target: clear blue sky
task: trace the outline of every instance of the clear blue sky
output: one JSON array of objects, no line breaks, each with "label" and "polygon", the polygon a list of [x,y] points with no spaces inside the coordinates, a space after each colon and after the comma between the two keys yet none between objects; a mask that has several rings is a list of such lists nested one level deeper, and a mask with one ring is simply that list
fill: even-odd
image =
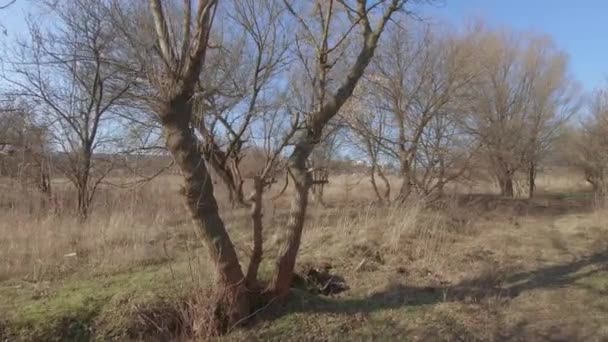
[{"label": "clear blue sky", "polygon": [[[479,17],[491,25],[514,27],[519,30],[548,33],[553,37],[558,46],[569,53],[573,76],[582,83],[586,90],[602,85],[608,75],[608,0],[439,0],[438,4],[424,7],[424,17],[433,16],[457,26]],[[24,18],[31,6],[31,0],[17,0],[16,4],[0,13],[0,22],[7,28],[9,36],[1,39],[7,39],[25,29]]]}]

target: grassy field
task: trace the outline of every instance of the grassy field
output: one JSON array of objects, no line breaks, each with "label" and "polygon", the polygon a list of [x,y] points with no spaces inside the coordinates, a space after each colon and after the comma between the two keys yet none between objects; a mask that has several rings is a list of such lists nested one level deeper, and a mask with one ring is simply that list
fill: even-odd
[{"label": "grassy field", "polygon": [[[326,269],[348,289],[340,293],[326,296],[312,293],[307,285],[297,282],[288,303],[271,305],[258,312],[252,324],[233,328],[222,340],[312,340],[511,341],[608,341],[608,211],[598,204],[577,175],[554,173],[540,176],[537,199],[505,199],[492,195],[492,188],[483,184],[463,184],[451,189],[449,198],[430,207],[415,199],[400,207],[373,205],[372,191],[365,176],[349,175],[332,180],[326,190],[325,207],[312,203],[299,259],[299,270]],[[138,189],[101,189],[91,219],[83,225],[63,211],[47,213],[33,194],[22,190],[0,192],[0,340],[181,340],[184,328],[204,330],[197,322],[196,307],[208,298],[214,270],[187,217],[177,192],[179,182],[172,176],[162,177]],[[273,238],[286,220],[288,195],[267,203],[264,209],[267,259],[260,272],[269,276],[274,249]],[[250,235],[247,209],[234,210],[223,203],[224,217],[240,254],[248,254]],[[59,202],[69,207],[69,193]]]}]

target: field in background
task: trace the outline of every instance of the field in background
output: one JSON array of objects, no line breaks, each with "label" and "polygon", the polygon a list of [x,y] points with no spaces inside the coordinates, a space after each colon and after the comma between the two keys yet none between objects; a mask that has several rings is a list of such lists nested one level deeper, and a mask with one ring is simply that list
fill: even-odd
[{"label": "field in background", "polygon": [[[415,199],[403,206],[380,206],[373,203],[373,192],[366,175],[343,175],[333,178],[325,190],[325,206],[312,202],[299,258],[299,270],[325,269],[348,289],[332,296],[313,294],[305,284],[295,288],[287,306],[276,305],[260,312],[254,325],[234,329],[225,340],[266,340],[405,339],[417,341],[533,340],[598,341],[608,339],[608,210],[597,204],[581,177],[561,169],[539,175],[537,199],[495,197],[493,185],[485,181],[451,186],[448,198],[430,207]],[[42,340],[123,339],[166,340],[193,318],[188,308],[203,300],[206,287],[212,282],[212,268],[178,196],[179,180],[176,176],[163,176],[137,189],[101,188],[89,221],[83,225],[67,213],[72,206],[70,192],[58,185],[57,212],[48,212],[34,193],[3,183],[0,197],[0,339]],[[268,276],[273,264],[275,232],[285,224],[289,195],[285,194],[274,201],[267,200],[264,209],[267,258],[260,271]],[[224,220],[240,254],[248,255],[250,238],[248,209],[231,209],[218,186]],[[393,191],[398,190],[398,179],[391,179]]]}]

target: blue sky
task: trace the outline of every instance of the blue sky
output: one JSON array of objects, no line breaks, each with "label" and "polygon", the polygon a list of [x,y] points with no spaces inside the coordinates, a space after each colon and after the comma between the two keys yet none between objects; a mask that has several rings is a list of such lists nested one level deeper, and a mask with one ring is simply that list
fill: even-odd
[{"label": "blue sky", "polygon": [[[608,76],[608,0],[602,0],[440,0],[434,5],[424,7],[424,17],[432,16],[457,26],[473,19],[480,18],[490,25],[507,26],[520,30],[551,34],[558,46],[569,53],[572,73],[587,91],[603,84]],[[6,27],[9,36],[1,39],[7,39],[14,34],[18,34],[25,29],[25,16],[31,6],[31,0],[17,0],[16,4],[0,13],[0,22]]]},{"label": "blue sky", "polygon": [[490,25],[512,27],[518,30],[546,33],[552,36],[558,46],[570,55],[571,70],[574,77],[589,91],[598,86],[603,86],[608,76],[608,1],[604,0],[488,0],[443,0],[439,4],[425,9],[425,16],[430,15],[452,23],[456,26],[476,18],[480,18]]}]

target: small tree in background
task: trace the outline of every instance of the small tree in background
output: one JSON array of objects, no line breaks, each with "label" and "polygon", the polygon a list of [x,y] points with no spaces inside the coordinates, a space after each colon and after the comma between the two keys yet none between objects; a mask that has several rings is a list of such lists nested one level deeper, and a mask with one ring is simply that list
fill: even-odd
[{"label": "small tree in background", "polygon": [[34,116],[23,107],[11,102],[10,106],[5,106],[0,112],[0,175],[19,180],[21,184],[35,187],[49,199],[52,195],[51,174],[51,153],[48,138],[49,134],[45,128],[38,125],[34,122]]},{"label": "small tree in background", "polygon": [[11,56],[11,69],[5,78],[11,86],[10,92],[26,101],[36,116],[36,120],[47,129],[51,143],[66,158],[55,165],[69,180],[77,190],[77,212],[81,219],[87,219],[98,186],[113,168],[113,160],[94,158],[96,152],[103,148],[109,148],[120,139],[120,130],[114,112],[131,86],[129,75],[122,72],[114,61],[117,54],[116,38],[117,32],[112,24],[103,2],[94,0],[77,0],[42,3],[42,7],[57,25],[43,28],[29,21],[30,38],[19,43],[15,56]]},{"label": "small tree in background", "polygon": [[547,37],[519,35],[508,31],[492,30],[480,26],[468,35],[476,54],[472,60],[476,69],[476,76],[474,84],[471,88],[464,110],[468,115],[463,121],[468,133],[480,141],[486,157],[489,161],[500,188],[501,195],[514,197],[514,180],[516,173],[522,170],[529,170],[530,195],[533,195],[535,170],[541,160],[542,152],[551,141],[557,128],[577,110],[575,89],[568,75],[567,59],[564,53],[556,48]]},{"label": "small tree in background", "polygon": [[608,149],[608,93],[603,89],[594,91],[589,104],[590,115],[583,121],[581,126],[568,132],[567,138],[563,143],[567,160],[569,161],[583,173],[586,181],[591,185],[597,198],[603,200],[607,193],[608,187],[608,155],[606,152]]}]

